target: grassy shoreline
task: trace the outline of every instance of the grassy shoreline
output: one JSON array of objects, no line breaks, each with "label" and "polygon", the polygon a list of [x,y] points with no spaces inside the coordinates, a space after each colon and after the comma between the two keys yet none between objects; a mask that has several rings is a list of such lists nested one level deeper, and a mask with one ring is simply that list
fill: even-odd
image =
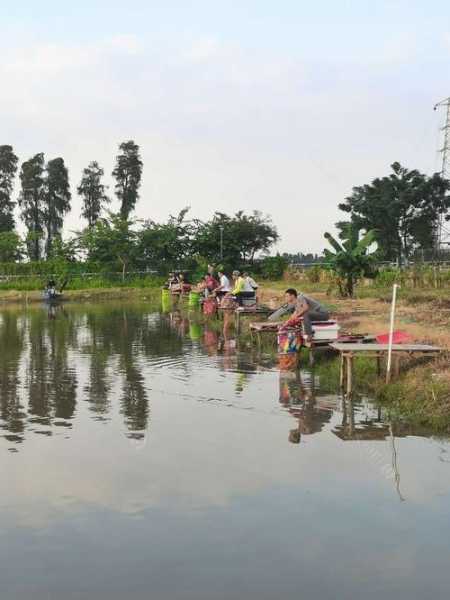
[{"label": "grassy shoreline", "polygon": [[[398,300],[395,327],[408,333],[415,342],[432,344],[440,347],[443,351],[439,357],[432,359],[403,359],[400,376],[387,385],[384,380],[376,376],[375,361],[363,358],[355,359],[355,378],[358,390],[371,395],[387,408],[393,417],[400,417],[412,425],[429,427],[437,432],[450,433],[450,296],[443,289],[424,289],[420,290],[401,290]],[[326,304],[337,318],[343,330],[359,333],[379,334],[388,332],[391,290],[367,288],[356,299],[341,299],[327,295],[322,286],[308,285],[301,288]],[[261,293],[262,301],[275,305],[281,301],[283,292],[288,286],[297,287],[291,280],[269,284]],[[338,369],[327,369],[336,389],[338,384]]]},{"label": "grassy shoreline", "polygon": [[[116,299],[136,299],[149,297],[150,295],[154,296],[160,289],[158,285],[151,287],[96,287],[81,289],[69,290],[64,290],[64,301],[70,302],[75,301],[84,301]],[[42,290],[31,290],[27,291],[19,290],[0,290],[0,303],[6,304],[10,303],[15,304],[22,304],[43,302]]]}]

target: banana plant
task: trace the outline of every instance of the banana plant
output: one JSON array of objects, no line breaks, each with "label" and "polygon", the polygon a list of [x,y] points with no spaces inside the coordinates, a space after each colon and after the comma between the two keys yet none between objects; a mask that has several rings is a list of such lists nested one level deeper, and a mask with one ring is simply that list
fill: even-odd
[{"label": "banana plant", "polygon": [[371,230],[366,233],[360,238],[360,230],[354,225],[349,223],[347,228],[342,233],[343,242],[339,243],[329,232],[325,233],[324,236],[335,252],[325,249],[324,252],[325,258],[336,275],[340,294],[345,297],[353,297],[356,284],[363,277],[373,277],[376,275],[375,260],[375,253],[369,253],[369,248],[375,240],[376,236],[376,230]]}]

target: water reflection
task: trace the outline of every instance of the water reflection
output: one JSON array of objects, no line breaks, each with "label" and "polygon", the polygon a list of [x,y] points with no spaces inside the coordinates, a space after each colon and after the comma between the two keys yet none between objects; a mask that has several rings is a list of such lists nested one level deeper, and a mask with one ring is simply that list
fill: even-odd
[{"label": "water reflection", "polygon": [[198,313],[171,309],[164,312],[144,304],[110,304],[17,310],[0,311],[0,445],[14,453],[0,452],[4,483],[0,504],[0,529],[5,542],[0,598],[44,600],[68,596],[113,600],[154,597],[162,600],[216,598],[252,598],[296,597],[300,583],[303,595],[320,598],[419,598],[428,593],[441,598],[449,546],[445,527],[449,514],[448,441],[424,438],[430,433],[390,422],[387,415],[366,398],[340,398],[326,381],[330,358],[318,359],[313,371],[302,361],[298,370],[280,370],[275,348],[254,349],[246,335],[236,337],[232,320],[205,319]]},{"label": "water reflection", "polygon": [[[4,439],[17,448],[26,438],[27,432],[51,437],[60,430],[68,437],[86,410],[91,419],[106,424],[116,417],[121,418],[123,435],[133,440],[143,440],[150,425],[151,394],[175,394],[204,399],[217,399],[213,373],[230,373],[233,384],[231,395],[221,400],[228,405],[242,408],[241,398],[257,373],[274,372],[278,374],[278,392],[273,388],[272,411],[277,408],[292,418],[287,434],[288,441],[294,445],[328,429],[341,441],[386,440],[390,435],[405,436],[411,433],[410,427],[384,422],[380,410],[366,401],[345,400],[321,391],[320,377],[309,369],[279,370],[276,352],[258,352],[245,336],[236,337],[232,315],[225,313],[223,321],[205,318],[197,312],[190,313],[177,306],[164,312],[141,305],[114,305],[37,307],[26,311],[4,310],[0,322],[0,423]],[[191,390],[196,375],[204,380]],[[340,415],[339,420],[329,427],[333,415]]]}]

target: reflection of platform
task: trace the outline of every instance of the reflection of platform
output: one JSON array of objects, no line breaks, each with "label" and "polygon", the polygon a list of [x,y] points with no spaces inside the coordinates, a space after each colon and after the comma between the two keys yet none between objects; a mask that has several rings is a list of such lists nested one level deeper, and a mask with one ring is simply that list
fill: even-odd
[{"label": "reflection of platform", "polygon": [[241,318],[249,315],[254,316],[258,315],[262,316],[266,316],[272,313],[273,311],[267,307],[255,305],[250,307],[240,307],[235,310],[235,314],[236,332],[239,333],[240,331]]},{"label": "reflection of platform", "polygon": [[389,425],[369,423],[363,425],[359,422],[358,426],[351,427],[351,425],[347,424],[336,426],[332,431],[333,434],[343,441],[384,441],[389,435]]}]

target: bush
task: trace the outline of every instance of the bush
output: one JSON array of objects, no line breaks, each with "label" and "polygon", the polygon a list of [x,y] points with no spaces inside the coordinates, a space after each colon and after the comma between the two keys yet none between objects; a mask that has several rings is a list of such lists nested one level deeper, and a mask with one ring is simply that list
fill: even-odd
[{"label": "bush", "polygon": [[278,254],[273,257],[266,257],[262,260],[260,264],[261,274],[263,278],[270,279],[277,279],[282,278],[283,274],[286,269],[288,264],[285,258],[284,258]]}]

